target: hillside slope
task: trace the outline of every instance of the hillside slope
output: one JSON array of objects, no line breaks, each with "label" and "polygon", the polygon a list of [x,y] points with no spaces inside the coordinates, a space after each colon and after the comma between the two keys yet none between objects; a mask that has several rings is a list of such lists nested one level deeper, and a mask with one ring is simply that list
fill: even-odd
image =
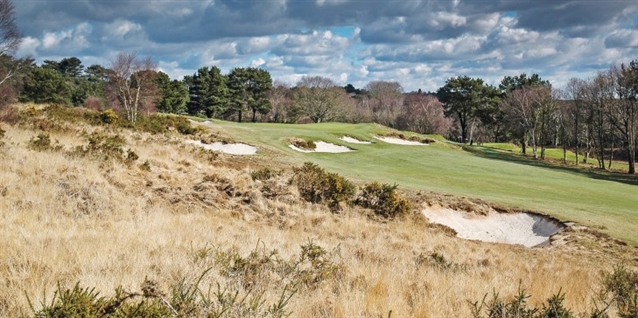
[{"label": "hillside slope", "polygon": [[[561,290],[566,294],[564,304],[576,312],[586,312],[594,308],[596,294],[602,287],[600,271],[609,271],[622,262],[634,270],[638,265],[636,247],[624,245],[595,231],[572,229],[563,234],[560,244],[537,248],[463,240],[454,236],[449,229],[429,223],[419,211],[428,200],[443,203],[450,200],[479,205],[485,202],[425,192],[429,190],[478,196],[480,191],[506,203],[505,186],[497,184],[513,177],[499,172],[530,169],[524,177],[543,179],[535,175],[543,170],[530,167],[489,167],[492,162],[443,143],[408,148],[378,143],[371,145],[349,145],[359,151],[342,154],[297,153],[287,147],[287,137],[318,139],[339,143],[335,136],[346,134],[360,139],[391,132],[382,126],[333,124],[300,126],[212,123],[195,130],[158,125],[162,133],[152,133],[106,124],[89,124],[90,113],[64,119],[53,109],[30,109],[22,106],[12,120],[0,123],[4,132],[0,154],[0,276],[5,278],[0,294],[0,316],[34,315],[29,306],[29,298],[36,311],[50,306],[57,285],[64,291],[78,285],[97,290],[100,296],[113,297],[118,286],[135,301],[147,296],[169,316],[177,310],[175,296],[187,290],[196,290],[197,306],[183,308],[227,309],[225,316],[265,316],[269,313],[288,313],[295,317],[388,317],[422,317],[471,316],[471,303],[495,291],[508,298],[522,288],[532,295],[528,304],[539,307],[548,298]],[[290,168],[310,160],[358,181],[375,180],[398,183],[415,206],[413,215],[391,220],[376,217],[369,210],[346,205],[336,214],[325,205],[305,202],[290,181],[294,174]],[[260,147],[256,156],[239,156],[214,153],[185,142],[190,139],[241,141]],[[482,181],[468,178],[468,168],[477,167],[479,176],[493,176],[492,189],[481,189]],[[263,180],[253,178],[253,174],[267,166],[279,172]],[[576,175],[565,174],[577,182],[599,182]],[[609,182],[621,192],[634,188]],[[465,172],[445,163],[458,163],[460,157]],[[534,191],[551,194],[549,186]],[[422,170],[410,167],[420,162]],[[179,135],[179,130],[196,135]]]}]

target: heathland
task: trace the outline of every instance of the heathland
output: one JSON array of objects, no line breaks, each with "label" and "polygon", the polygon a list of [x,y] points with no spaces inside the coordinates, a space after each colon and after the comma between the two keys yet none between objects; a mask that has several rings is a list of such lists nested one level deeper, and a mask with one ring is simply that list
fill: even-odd
[{"label": "heathland", "polygon": [[[119,125],[116,114],[55,107],[16,105],[3,109],[0,157],[0,275],[5,278],[0,295],[0,316],[61,314],[70,308],[92,308],[93,312],[125,315],[143,311],[166,315],[337,317],[423,317],[480,316],[497,305],[496,299],[508,302],[522,290],[531,296],[517,306],[538,308],[538,313],[557,304],[588,316],[606,308],[611,316],[631,311],[631,299],[619,300],[616,287],[628,279],[638,281],[638,190],[635,176],[542,162],[517,154],[505,145],[468,146],[449,142],[440,137],[395,131],[379,125],[333,123],[302,125],[196,122],[180,117],[155,115],[141,120],[136,126]],[[553,238],[550,246],[536,248],[459,239],[452,230],[429,222],[420,211],[429,206],[442,206],[476,213],[493,208],[503,213],[529,211],[576,223]],[[379,213],[361,194],[374,181],[391,186],[391,198],[409,208],[394,217]],[[304,166],[345,195],[311,200],[301,184]],[[202,149],[186,140],[229,143],[241,142],[258,148],[256,155],[231,155]],[[348,153],[300,153],[289,148],[292,140],[323,141],[352,148]],[[373,136],[391,136],[427,141],[429,145],[407,146],[384,143]],[[338,139],[346,135],[372,144],[353,144]],[[475,312],[485,299],[480,313]]]}]

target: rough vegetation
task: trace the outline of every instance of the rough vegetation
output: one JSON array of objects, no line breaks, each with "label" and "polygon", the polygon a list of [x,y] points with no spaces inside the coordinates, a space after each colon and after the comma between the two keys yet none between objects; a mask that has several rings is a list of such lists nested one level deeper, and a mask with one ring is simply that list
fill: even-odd
[{"label": "rough vegetation", "polygon": [[354,184],[338,174],[326,172],[325,170],[310,162],[306,162],[302,167],[293,168],[294,176],[292,181],[296,185],[301,197],[310,202],[314,203],[327,202],[332,209],[340,209],[339,204],[342,202],[347,202],[354,197],[356,189]]},{"label": "rough vegetation", "polygon": [[[566,231],[560,244],[534,249],[461,240],[430,224],[418,213],[392,213],[405,200],[412,205],[411,212],[429,203],[476,207],[489,203],[428,193],[401,192],[393,185],[357,183],[309,162],[293,169],[278,165],[274,155],[263,160],[218,155],[184,144],[184,138],[178,130],[163,130],[152,133],[137,128],[89,121],[84,110],[64,119],[45,108],[18,106],[15,122],[2,123],[4,145],[0,150],[3,167],[0,174],[0,273],[5,279],[0,295],[0,316],[62,317],[77,314],[89,316],[178,316],[244,317],[248,316],[337,317],[412,317],[470,316],[483,304],[477,315],[484,316],[500,302],[479,301],[495,291],[504,307],[525,289],[525,309],[540,313],[546,307],[560,304],[568,313],[588,315],[598,308],[613,317],[635,313],[637,256],[635,248],[596,236],[595,231]],[[31,147],[32,143],[48,145],[42,149]],[[380,217],[369,217],[377,209]],[[211,135],[207,130],[199,138]],[[332,213],[337,205],[340,213]]]}]

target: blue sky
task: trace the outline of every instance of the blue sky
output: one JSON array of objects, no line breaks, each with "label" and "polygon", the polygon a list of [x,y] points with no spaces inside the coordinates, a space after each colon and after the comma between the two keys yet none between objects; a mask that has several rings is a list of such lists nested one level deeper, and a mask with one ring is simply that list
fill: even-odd
[{"label": "blue sky", "polygon": [[536,73],[560,87],[571,77],[586,78],[614,63],[625,63],[638,58],[638,1],[616,0],[404,0],[374,1],[358,0],[14,0],[17,22],[24,36],[18,55],[30,55],[39,62],[74,56],[80,58],[86,66],[93,64],[107,65],[118,52],[135,52],[158,61],[161,69],[174,79],[193,74],[199,67],[216,65],[226,72],[235,67],[256,66],[268,70],[274,79],[292,85],[305,75],[329,77],[341,85],[349,83],[361,88],[373,80],[398,81],[406,91],[418,90],[434,91],[450,77],[464,75],[481,78],[496,85],[503,76]]}]

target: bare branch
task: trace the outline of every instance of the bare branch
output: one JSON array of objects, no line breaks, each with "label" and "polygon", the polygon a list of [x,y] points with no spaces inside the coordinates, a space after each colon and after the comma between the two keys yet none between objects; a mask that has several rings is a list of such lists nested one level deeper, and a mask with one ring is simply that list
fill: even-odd
[{"label": "bare branch", "polygon": [[15,21],[15,17],[14,8],[11,0],[0,0],[0,55],[11,55],[17,50],[21,41],[21,35]]}]

